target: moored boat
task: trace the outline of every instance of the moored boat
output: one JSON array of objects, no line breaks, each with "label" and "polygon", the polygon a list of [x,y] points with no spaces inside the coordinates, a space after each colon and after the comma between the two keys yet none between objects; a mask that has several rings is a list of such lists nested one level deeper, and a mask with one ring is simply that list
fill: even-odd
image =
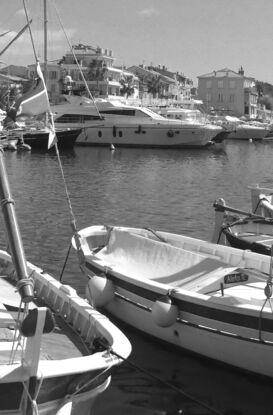
[{"label": "moored boat", "polygon": [[196,147],[200,148],[207,147],[213,144],[213,140],[222,129],[221,127],[205,123],[183,123],[178,120],[167,119],[145,107],[140,107],[124,104],[118,101],[102,100],[91,101],[82,97],[68,95],[64,96],[67,101],[63,104],[52,106],[52,110],[54,115],[54,122],[57,127],[68,127],[72,128],[79,127],[84,129],[77,139],[76,144],[83,146],[110,146],[111,144],[118,147],[148,147],[177,148],[192,148]]},{"label": "moored boat", "polygon": [[0,358],[0,414],[25,415],[32,413],[54,414],[64,409],[66,414],[90,413],[90,409],[97,395],[103,392],[109,385],[113,368],[127,358],[131,350],[130,344],[126,337],[105,317],[88,304],[85,300],[79,297],[73,288],[58,281],[43,270],[25,260],[24,251],[10,191],[2,153],[0,150],[0,194],[10,253],[0,250],[0,337],[1,341]]},{"label": "moored boat", "polygon": [[[55,151],[54,146],[50,149],[48,148],[49,132],[48,128],[24,128],[26,129],[18,128],[20,129],[9,130],[8,132],[9,140],[20,140],[26,145],[30,146],[31,149],[35,149],[45,151]],[[64,128],[62,129],[56,129],[56,137],[59,149],[72,149],[74,146],[76,141],[82,130],[79,128]]]},{"label": "moored boat", "polygon": [[152,230],[120,227],[92,226],[79,231],[79,238],[81,249],[84,256],[84,266],[90,278],[87,288],[87,295],[94,304],[132,327],[172,346],[187,350],[238,368],[258,374],[273,377],[273,316],[268,293],[272,281],[270,257],[171,233]]},{"label": "moored boat", "polygon": [[248,249],[266,255],[271,255],[273,240],[273,220],[272,215],[273,211],[272,198],[272,189],[260,188],[258,185],[250,186],[252,204],[250,213],[227,205],[224,199],[219,199],[214,202],[215,216],[215,226],[213,238],[213,242],[218,243],[227,244],[233,247],[241,249]]},{"label": "moored boat", "polygon": [[[44,270],[27,262],[17,220],[4,161],[4,154],[2,146],[0,152],[0,197],[7,239],[2,242],[8,247],[8,251],[0,250],[0,415],[65,414],[70,415],[89,414],[95,398],[109,386],[113,369],[127,358],[131,350],[131,346],[126,336],[103,315],[96,310],[82,298],[78,296],[75,290],[70,286],[58,281]],[[58,149],[58,141],[51,115],[47,91],[39,61],[36,59],[37,78],[34,87],[17,99],[6,115],[16,124],[16,116],[31,116],[48,112],[49,117],[48,130],[44,143],[47,148],[55,147],[57,159],[65,182]],[[75,227],[75,218],[72,213],[72,203],[68,204]],[[24,30],[30,26],[29,20]]]}]

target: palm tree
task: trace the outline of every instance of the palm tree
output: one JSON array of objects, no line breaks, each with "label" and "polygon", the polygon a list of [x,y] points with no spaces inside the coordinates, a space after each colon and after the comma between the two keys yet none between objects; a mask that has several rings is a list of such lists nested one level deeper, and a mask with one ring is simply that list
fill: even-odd
[{"label": "palm tree", "polygon": [[160,74],[159,76],[154,76],[147,81],[148,93],[151,93],[153,96],[155,98],[157,94],[160,94],[162,89],[162,82]]},{"label": "palm tree", "polygon": [[122,86],[120,89],[120,94],[125,96],[128,97],[132,95],[134,93],[135,89],[133,76],[126,76],[128,77],[123,77],[120,81],[120,82]]}]

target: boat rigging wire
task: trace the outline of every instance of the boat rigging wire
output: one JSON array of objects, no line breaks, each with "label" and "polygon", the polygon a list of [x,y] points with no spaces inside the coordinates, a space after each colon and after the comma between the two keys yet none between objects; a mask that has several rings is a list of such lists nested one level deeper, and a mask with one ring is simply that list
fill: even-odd
[{"label": "boat rigging wire", "polygon": [[35,59],[36,63],[38,60],[38,59],[34,43],[32,32],[30,26],[31,21],[29,19],[28,14],[25,3],[25,0],[23,0],[23,2],[24,10],[27,22],[27,25],[29,29],[29,32],[32,46]]},{"label": "boat rigging wire", "polygon": [[68,37],[61,20],[60,15],[58,12],[56,5],[54,1],[52,1],[61,27],[64,33],[66,39],[70,48],[72,54],[80,73],[86,89],[89,95],[89,96],[92,100],[97,112],[101,119],[103,119],[99,111],[95,101],[89,88],[84,75],[80,66],[77,58],[74,52],[73,46],[72,45]]}]

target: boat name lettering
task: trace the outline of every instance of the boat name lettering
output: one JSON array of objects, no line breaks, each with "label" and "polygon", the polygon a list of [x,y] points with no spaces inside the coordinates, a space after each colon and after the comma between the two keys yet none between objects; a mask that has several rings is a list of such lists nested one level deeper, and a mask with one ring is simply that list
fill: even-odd
[{"label": "boat name lettering", "polygon": [[248,280],[248,275],[243,273],[231,273],[233,274],[226,275],[224,278],[224,283],[227,284],[234,283],[243,282]]}]

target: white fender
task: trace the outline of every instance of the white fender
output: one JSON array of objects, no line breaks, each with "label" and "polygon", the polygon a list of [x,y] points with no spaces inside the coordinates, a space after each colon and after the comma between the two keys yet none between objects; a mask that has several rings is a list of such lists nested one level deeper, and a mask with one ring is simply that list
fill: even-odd
[{"label": "white fender", "polygon": [[86,288],[86,296],[89,302],[95,306],[105,306],[111,302],[114,299],[115,291],[113,282],[107,278],[105,274],[101,274],[92,276],[89,281]]},{"label": "white fender", "polygon": [[175,323],[178,316],[178,309],[176,305],[172,302],[171,298],[167,295],[162,297],[156,301],[155,302],[152,308],[152,317],[154,321],[158,326],[163,327],[169,327]]},{"label": "white fender", "polygon": [[17,150],[27,151],[31,151],[31,146],[27,144],[24,143],[22,144],[17,145]]},{"label": "white fender", "polygon": [[11,141],[9,142],[8,143],[6,148],[9,150],[14,151],[18,150],[17,149],[17,143],[12,141]]},{"label": "white fender", "polygon": [[70,415],[72,412],[72,398],[68,398],[70,399],[65,399],[60,407],[56,413],[56,415]]}]

